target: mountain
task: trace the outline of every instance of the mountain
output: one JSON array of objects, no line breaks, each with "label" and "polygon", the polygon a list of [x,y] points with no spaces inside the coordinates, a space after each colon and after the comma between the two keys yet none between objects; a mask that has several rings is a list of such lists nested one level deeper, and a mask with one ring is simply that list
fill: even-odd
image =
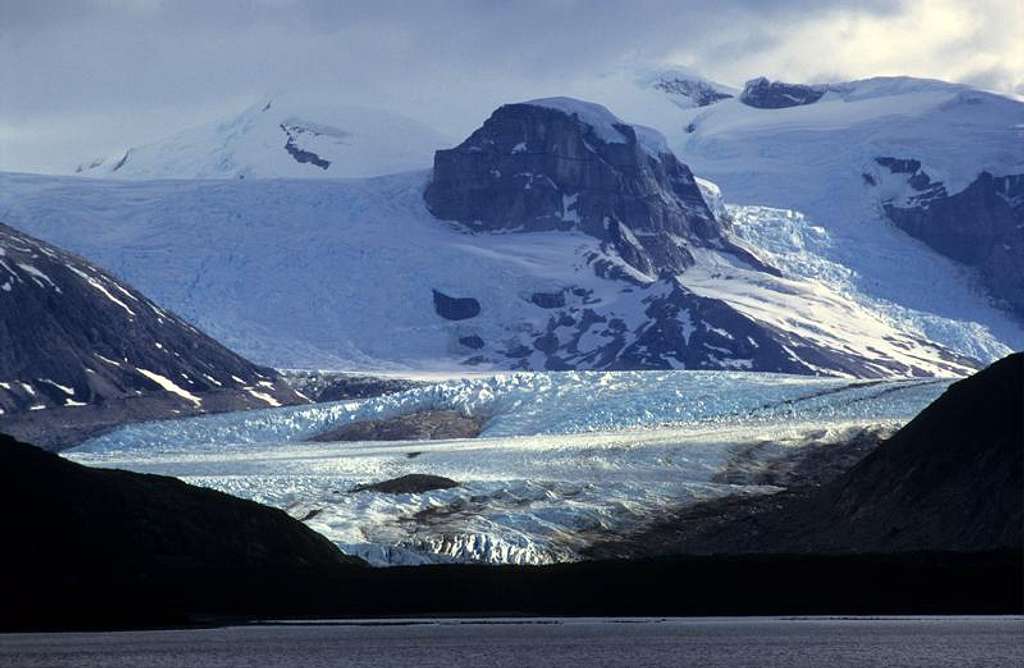
[{"label": "mountain", "polygon": [[420,169],[429,164],[434,150],[449,143],[447,138],[419,122],[389,111],[308,101],[296,96],[281,95],[263,100],[233,117],[183,131],[161,141],[127,149],[125,153],[80,164],[75,171],[82,176],[125,179],[154,179],[337,178],[364,177]]},{"label": "mountain", "polygon": [[0,200],[17,226],[61,243],[114,269],[234,348],[259,361],[280,367],[456,369],[739,369],[864,377],[961,374],[978,365],[972,358],[932,342],[825,283],[778,270],[736,232],[714,184],[699,179],[673,155],[658,132],[625,123],[603,107],[577,100],[555,99],[504,105],[459,147],[437,152],[434,171],[324,184],[312,180],[147,182],[134,183],[0,174]]},{"label": "mountain", "polygon": [[128,421],[180,415],[282,405],[303,401],[274,370],[251,364],[112,275],[84,259],[0,223],[0,430],[37,438],[44,446],[65,446],[88,433]]},{"label": "mountain", "polygon": [[619,257],[637,272],[651,277],[676,275],[697,262],[688,246],[724,250],[759,269],[768,270],[750,251],[735,246],[712,212],[692,172],[672,154],[660,133],[644,127],[628,125],[599,105],[568,98],[552,98],[502,106],[476,131],[456,148],[436,152],[433,176],[423,195],[430,210],[438,218],[460,222],[471,230],[531,232],[555,230],[578,230],[603,242],[605,252]]},{"label": "mountain", "polygon": [[[0,434],[0,500],[6,510],[2,524],[5,543],[0,589],[5,601],[0,623],[5,626],[29,626],[36,619],[80,625],[110,623],[109,614],[122,624],[137,624],[161,620],[185,623],[177,604],[152,599],[129,592],[164,587],[200,590],[192,595],[207,605],[228,605],[214,592],[232,588],[244,589],[263,581],[273,591],[276,578],[298,582],[340,567],[358,567],[364,562],[342,554],[331,542],[279,510],[163,476],[89,468]],[[80,589],[94,593],[85,600],[69,593]],[[112,594],[132,601],[107,599]]]},{"label": "mountain", "polygon": [[809,85],[753,79],[737,95],[703,106],[680,107],[675,96],[659,86],[655,70],[626,86],[609,84],[609,94],[598,99],[624,106],[635,120],[662,129],[672,150],[697,174],[718,184],[726,201],[744,205],[735,207],[734,233],[761,248],[766,259],[789,275],[821,280],[860,303],[884,312],[904,329],[978,359],[992,360],[1024,347],[1021,270],[1024,265],[1024,208],[1020,189],[1024,163],[1024,101],[952,83],[901,76]]},{"label": "mountain", "polygon": [[646,556],[669,553],[785,553],[886,552],[944,550],[971,552],[1005,549],[1020,550],[1024,542],[1024,353],[1016,353],[953,385],[898,432],[837,479],[820,487],[799,488],[763,498],[729,499],[670,514],[621,544],[615,541],[594,550],[596,556]]}]

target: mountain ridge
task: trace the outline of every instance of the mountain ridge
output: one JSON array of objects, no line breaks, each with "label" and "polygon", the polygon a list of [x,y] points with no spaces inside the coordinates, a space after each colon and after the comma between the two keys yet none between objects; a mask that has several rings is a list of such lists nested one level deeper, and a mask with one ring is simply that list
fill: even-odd
[{"label": "mountain ridge", "polygon": [[274,370],[254,365],[224,347],[170,311],[165,310],[122,281],[81,258],[0,223],[0,329],[4,344],[0,354],[0,429],[32,438],[49,447],[65,446],[85,434],[129,420],[282,405],[303,401]]}]

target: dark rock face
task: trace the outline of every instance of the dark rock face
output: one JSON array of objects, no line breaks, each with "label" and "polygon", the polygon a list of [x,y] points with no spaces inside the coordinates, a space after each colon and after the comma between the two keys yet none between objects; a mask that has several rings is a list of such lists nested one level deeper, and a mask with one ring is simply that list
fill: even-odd
[{"label": "dark rock face", "polygon": [[449,296],[435,289],[433,292],[433,298],[435,310],[438,315],[448,320],[456,321],[468,319],[475,317],[480,313],[481,308],[479,303],[476,299],[468,297],[459,298]]},{"label": "dark rock face", "polygon": [[326,171],[330,166],[331,162],[310,151],[303,149],[296,145],[296,135],[309,131],[300,127],[291,127],[281,124],[280,126],[287,136],[287,140],[285,145],[285,149],[298,163],[309,163]]},{"label": "dark rock face", "polygon": [[938,550],[971,552],[1004,549],[1020,550],[1024,542],[1024,354],[1018,352],[951,386],[943,395],[846,473],[822,487],[802,487],[768,497],[723,499],[689,508],[623,542],[599,546],[594,555],[651,555],[653,547],[658,553],[869,553]]},{"label": "dark rock face", "polygon": [[411,474],[373,484],[357,486],[351,492],[372,491],[390,494],[416,494],[434,490],[455,488],[460,485],[457,481],[441,476],[425,474]]},{"label": "dark rock face", "polygon": [[458,342],[462,345],[473,350],[480,350],[486,345],[484,340],[479,335],[469,335],[471,336],[460,337]]},{"label": "dark rock face", "polygon": [[646,314],[651,322],[631,342],[615,352],[616,362],[609,368],[630,369],[666,369],[670,368],[711,369],[732,365],[735,369],[795,373],[809,373],[808,367],[793,358],[784,348],[784,341],[721,301],[692,294],[678,283],[666,295],[647,301]]},{"label": "dark rock face", "polygon": [[129,421],[178,415],[262,407],[302,401],[274,370],[255,366],[89,262],[0,224],[0,429],[16,435],[36,437],[43,447],[65,447],[86,435]]},{"label": "dark rock face", "polygon": [[812,104],[818,101],[828,90],[827,86],[813,86],[798,84],[791,84],[777,81],[773,82],[764,77],[760,77],[747,82],[739,98],[747,106],[764,109],[778,109]]},{"label": "dark rock face", "polygon": [[285,370],[280,372],[283,378],[298,392],[315,402],[326,402],[377,397],[400,392],[430,384],[428,382],[402,378],[368,375],[344,372],[298,370]]},{"label": "dark rock face", "polygon": [[653,87],[672,95],[677,95],[685,97],[692,101],[695,106],[700,107],[709,106],[725,99],[731,99],[732,95],[718,90],[705,82],[691,79],[675,78],[662,78],[654,83]]},{"label": "dark rock face", "polygon": [[565,306],[565,296],[563,292],[547,293],[538,292],[531,295],[530,300],[532,303],[542,308],[548,309],[561,308]]},{"label": "dark rock face", "polygon": [[352,441],[435,440],[465,438],[476,438],[486,425],[486,419],[478,416],[466,416],[451,410],[432,410],[419,412],[387,419],[362,421],[351,423],[315,436],[308,440],[321,442]]},{"label": "dark rock face", "polygon": [[886,158],[876,158],[877,163],[895,174],[905,175],[912,194],[901,202],[885,201],[883,205],[888,217],[901,229],[946,256],[978,269],[983,282],[993,296],[1004,302],[1018,315],[1024,318],[1024,199],[1024,174],[997,177],[984,171],[965,189],[950,196],[942,183],[933,181],[917,160]]},{"label": "dark rock face", "polygon": [[459,147],[436,152],[433,178],[424,195],[428,208],[438,218],[458,222],[474,231],[523,231],[578,230],[604,241],[609,249],[643,274],[677,273],[693,263],[689,245],[731,249],[687,166],[677,160],[656,132],[624,124],[601,106],[562,98],[502,106]]}]

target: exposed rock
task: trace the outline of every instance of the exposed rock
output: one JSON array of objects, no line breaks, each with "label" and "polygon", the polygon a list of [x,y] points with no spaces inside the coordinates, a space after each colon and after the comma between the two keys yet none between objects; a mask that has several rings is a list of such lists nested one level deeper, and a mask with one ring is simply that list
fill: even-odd
[{"label": "exposed rock", "polygon": [[[535,328],[522,327],[498,351],[508,359],[520,360],[516,368],[629,370],[634,369],[715,369],[728,368],[740,370],[812,374],[821,369],[832,369],[856,376],[878,376],[878,372],[856,355],[840,350],[826,350],[805,339],[755,321],[723,301],[694,294],[675,278],[636,288],[637,312],[644,317],[630,324],[571,290],[563,291],[565,306],[549,310],[546,326]],[[904,371],[893,366],[892,371]]]},{"label": "exposed rock", "polygon": [[[322,158],[314,152],[303,149],[296,145],[295,135],[310,132],[304,128],[281,124],[280,126],[287,136],[287,140],[285,146],[286,151],[299,163],[309,163],[326,171],[332,163],[330,161]],[[243,178],[245,174],[239,174],[239,178]]]},{"label": "exposed rock", "polygon": [[224,347],[172,313],[160,308],[128,285],[81,258],[0,224],[0,401],[0,429],[54,449],[70,445],[88,435],[130,421],[199,413],[256,408],[303,402],[274,370],[256,366]]},{"label": "exposed rock", "polygon": [[1009,305],[1020,317],[1024,318],[1024,185],[1023,174],[996,177],[987,172],[980,173],[976,179],[960,192],[950,195],[942,183],[933,180],[918,160],[881,157],[875,161],[892,173],[905,176],[909,194],[882,202],[887,215],[898,227],[940,253],[969,266],[977,268],[985,285],[993,296]]},{"label": "exposed rock", "polygon": [[448,410],[432,410],[419,412],[387,419],[354,422],[312,437],[311,441],[333,442],[340,441],[436,440],[445,439],[474,438],[478,436],[486,424],[486,419],[478,416],[466,416],[456,411]]},{"label": "exposed rock", "polygon": [[531,295],[530,300],[532,303],[542,308],[548,309],[561,308],[565,306],[565,295],[563,292],[545,293],[538,292]]},{"label": "exposed rock", "polygon": [[822,85],[813,86],[807,85],[786,83],[777,81],[773,82],[764,77],[760,77],[747,82],[739,98],[741,102],[752,107],[766,109],[777,109],[812,104],[820,99],[827,91],[829,87]]},{"label": "exposed rock", "polygon": [[324,371],[296,370],[281,370],[281,374],[296,391],[316,402],[325,402],[378,397],[401,392],[430,384],[430,382],[398,377],[369,375],[356,373]]},{"label": "exposed rock", "polygon": [[644,274],[677,273],[694,264],[690,246],[728,250],[755,264],[757,259],[731,244],[704,199],[688,167],[677,160],[656,130],[625,124],[602,106],[563,97],[502,106],[460,146],[436,152],[433,177],[424,194],[428,208],[439,218],[458,222],[471,230],[512,231],[578,230],[604,241],[607,249]]},{"label": "exposed rock", "polygon": [[458,342],[462,345],[475,350],[481,349],[486,345],[483,339],[477,335],[469,335],[471,336],[460,337]]},{"label": "exposed rock", "polygon": [[707,82],[701,80],[666,76],[660,78],[652,84],[654,88],[665,92],[671,97],[680,97],[685,98],[697,107],[709,106],[725,99],[731,99],[733,95],[719,90]]},{"label": "exposed rock", "polygon": [[423,474],[408,474],[400,477],[372,484],[358,486],[352,489],[351,492],[372,491],[391,494],[411,494],[443,489],[448,489],[460,486],[458,482],[442,476]]},{"label": "exposed rock", "polygon": [[436,313],[446,319],[454,321],[469,319],[478,316],[481,310],[480,304],[476,299],[469,297],[458,298],[449,296],[435,289],[433,292],[433,300]]}]

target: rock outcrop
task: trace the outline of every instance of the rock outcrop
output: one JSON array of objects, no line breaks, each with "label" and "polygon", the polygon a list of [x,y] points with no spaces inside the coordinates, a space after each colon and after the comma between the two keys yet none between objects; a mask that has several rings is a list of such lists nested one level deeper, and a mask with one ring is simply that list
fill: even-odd
[{"label": "rock outcrop", "polygon": [[[735,96],[722,90],[711,83],[697,78],[680,76],[673,76],[670,72],[658,77],[651,83],[652,87],[665,93],[675,102],[684,108],[691,107],[706,107],[726,99],[730,99]],[[687,104],[679,104],[681,100],[685,100]]]},{"label": "rock outcrop", "polygon": [[436,152],[433,177],[424,194],[428,208],[437,218],[458,222],[471,231],[518,231],[578,230],[603,241],[604,249],[646,276],[679,273],[694,263],[691,247],[707,247],[736,253],[752,263],[757,260],[731,242],[705,201],[690,168],[676,159],[659,133],[647,128],[626,124],[600,105],[567,98],[553,98],[502,106],[460,146]]},{"label": "rock outcrop", "polygon": [[770,81],[764,77],[760,77],[747,82],[739,98],[741,102],[751,107],[763,109],[779,109],[806,105],[815,103],[828,91],[828,87],[823,85],[812,85],[794,84],[775,81]]},{"label": "rock outcrop", "polygon": [[950,195],[942,182],[934,180],[918,160],[880,157],[875,161],[890,172],[890,176],[905,180],[905,190],[897,196],[884,199],[883,206],[888,217],[901,229],[946,256],[977,269],[985,286],[994,297],[1008,305],[1019,317],[1024,318],[1024,184],[1024,174],[997,176],[983,171],[963,190]]},{"label": "rock outcrop", "polygon": [[331,442],[338,441],[385,441],[408,440],[429,440],[475,438],[480,434],[486,423],[486,419],[478,416],[467,416],[452,410],[431,410],[418,412],[387,419],[354,422],[312,437],[311,441]]},{"label": "rock outcrop", "polygon": [[180,415],[274,406],[303,401],[274,370],[254,365],[88,261],[0,224],[0,429],[50,448],[65,447],[91,434],[126,422]]},{"label": "rock outcrop", "polygon": [[400,477],[372,484],[358,486],[352,489],[351,492],[373,491],[381,493],[394,494],[417,494],[429,491],[455,488],[461,484],[456,481],[442,476],[426,474],[409,474]]}]

